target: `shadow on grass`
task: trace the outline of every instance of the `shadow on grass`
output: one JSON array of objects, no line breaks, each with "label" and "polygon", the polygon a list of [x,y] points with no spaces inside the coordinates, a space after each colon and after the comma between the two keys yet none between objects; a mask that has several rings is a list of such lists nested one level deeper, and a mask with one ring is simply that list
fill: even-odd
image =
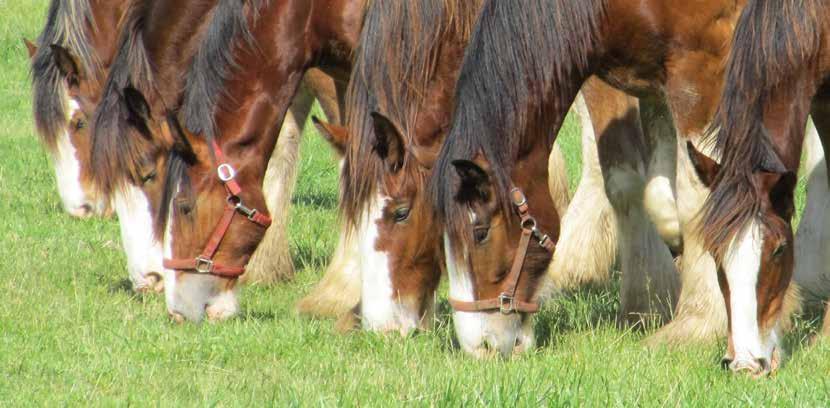
[{"label": "shadow on grass", "polygon": [[556,346],[558,337],[569,333],[591,331],[603,326],[616,327],[619,304],[619,294],[616,281],[609,285],[591,285],[556,295],[546,302],[542,310],[535,316],[534,327],[538,347],[542,348]]},{"label": "shadow on grass", "polygon": [[130,279],[124,278],[126,279],[121,279],[111,283],[108,285],[108,289],[109,293],[114,294],[122,293],[129,295],[136,295],[137,293],[133,291],[132,287],[132,283]]},{"label": "shadow on grass", "polygon": [[323,192],[317,191],[299,191],[292,197],[292,205],[298,205],[315,209],[326,210],[336,210],[338,205],[338,197],[336,193]]},{"label": "shadow on grass", "polygon": [[292,260],[295,267],[298,272],[306,269],[310,270],[321,269],[325,268],[328,264],[331,256],[330,251],[326,251],[307,245],[298,245],[296,246],[292,246],[291,251]]},{"label": "shadow on grass", "polygon": [[243,321],[255,321],[259,322],[274,321],[276,317],[275,313],[271,311],[249,310],[245,310],[238,318]]}]

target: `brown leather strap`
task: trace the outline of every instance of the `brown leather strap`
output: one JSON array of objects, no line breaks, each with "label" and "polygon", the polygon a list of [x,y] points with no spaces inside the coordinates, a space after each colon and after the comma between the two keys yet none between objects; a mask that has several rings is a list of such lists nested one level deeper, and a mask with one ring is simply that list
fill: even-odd
[{"label": "brown leather strap", "polygon": [[196,273],[207,274],[228,278],[237,278],[245,273],[245,267],[234,267],[218,264],[214,264],[212,260],[198,259],[165,259],[163,262],[165,268],[173,270],[187,271]]},{"label": "brown leather strap", "polygon": [[498,310],[506,314],[513,312],[530,313],[535,313],[539,311],[540,307],[537,303],[526,302],[514,299],[510,300],[505,298],[496,298],[492,299],[482,300],[468,302],[449,299],[450,304],[454,310],[468,313],[494,310]]},{"label": "brown leather strap", "polygon": [[214,230],[203,251],[200,256],[205,259],[211,259],[214,255],[230,226],[236,211],[233,207],[227,206],[226,207],[222,217]]}]

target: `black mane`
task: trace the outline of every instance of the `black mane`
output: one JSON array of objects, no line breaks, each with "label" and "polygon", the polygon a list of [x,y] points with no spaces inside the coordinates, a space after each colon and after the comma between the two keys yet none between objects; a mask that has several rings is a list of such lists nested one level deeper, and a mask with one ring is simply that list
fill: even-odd
[{"label": "black mane", "polygon": [[507,195],[511,184],[510,171],[521,150],[542,136],[550,147],[553,143],[554,132],[562,123],[552,123],[545,117],[555,108],[568,109],[589,68],[589,59],[596,50],[600,23],[604,18],[605,0],[486,0],[464,58],[464,62],[456,90],[453,123],[436,165],[429,189],[436,211],[437,221],[445,226],[455,244],[465,242],[468,227],[467,216],[454,199],[458,177],[451,162],[457,159],[473,159],[480,154],[489,161],[497,197],[505,214],[512,210]]},{"label": "black mane", "polygon": [[48,10],[46,26],[37,39],[38,49],[33,57],[31,66],[33,98],[33,113],[37,129],[43,141],[51,148],[55,148],[56,139],[67,123],[66,100],[66,88],[65,79],[56,65],[50,46],[54,44],[62,46],[72,53],[80,67],[93,81],[102,67],[100,61],[89,44],[87,29],[96,26],[88,0],[52,0]]},{"label": "black mane", "polygon": [[225,82],[238,66],[235,60],[235,52],[240,44],[255,48],[255,40],[250,30],[247,11],[251,13],[250,19],[255,23],[261,7],[267,4],[269,0],[254,0],[249,2],[235,1],[220,1],[214,10],[210,23],[186,77],[185,90],[181,110],[184,116],[186,128],[193,133],[201,134],[210,139],[216,136],[214,114],[224,90]]},{"label": "black mane", "polygon": [[761,169],[780,167],[781,162],[763,123],[764,109],[775,93],[785,86],[791,86],[792,73],[814,64],[821,39],[821,25],[825,2],[817,0],[752,0],[744,9],[735,29],[722,98],[705,141],[715,145],[715,151],[721,155],[721,169],[712,186],[712,192],[704,205],[702,231],[709,251],[721,255],[735,236],[760,213],[761,198],[753,173]]}]

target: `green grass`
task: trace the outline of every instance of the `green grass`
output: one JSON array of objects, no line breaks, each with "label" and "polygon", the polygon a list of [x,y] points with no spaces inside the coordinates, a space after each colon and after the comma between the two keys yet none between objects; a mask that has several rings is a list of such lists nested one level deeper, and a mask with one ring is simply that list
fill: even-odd
[{"label": "green grass", "polygon": [[[541,346],[537,351],[510,361],[473,361],[455,348],[446,302],[441,301],[435,330],[405,338],[364,333],[337,335],[332,322],[298,319],[291,306],[317,281],[336,241],[336,167],[329,150],[317,135],[308,134],[303,143],[301,173],[289,228],[298,275],[294,282],[267,288],[257,286],[244,291],[242,317],[222,324],[174,325],[167,319],[162,296],[138,296],[125,289],[125,265],[115,220],[74,221],[61,211],[48,160],[33,134],[26,55],[20,37],[34,38],[45,14],[46,1],[0,1],[0,248],[0,405],[222,405],[424,405],[778,405],[827,405],[830,392],[830,344],[805,347],[803,339],[817,323],[799,320],[799,330],[788,338],[790,358],[776,377],[759,381],[730,375],[717,366],[725,344],[654,351],[639,345],[644,333],[616,330],[613,321],[618,302],[616,287],[580,291],[548,304],[536,320]],[[568,122],[564,137],[573,181],[578,169],[579,149],[575,121]]]}]

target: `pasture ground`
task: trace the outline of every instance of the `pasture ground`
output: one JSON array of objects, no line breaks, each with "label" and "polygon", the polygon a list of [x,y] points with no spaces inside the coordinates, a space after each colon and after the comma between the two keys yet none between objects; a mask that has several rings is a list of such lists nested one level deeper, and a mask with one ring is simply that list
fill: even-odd
[{"label": "pasture ground", "polygon": [[[175,325],[167,318],[162,296],[138,296],[129,291],[116,223],[114,219],[81,221],[69,218],[60,207],[49,163],[33,132],[26,52],[20,38],[34,38],[42,27],[47,0],[0,0],[0,215],[0,405],[198,405],[202,406],[299,405],[523,405],[695,405],[718,406],[753,405],[827,405],[830,397],[830,341],[809,348],[806,339],[818,326],[816,318],[798,320],[796,331],[787,337],[788,359],[776,377],[757,381],[732,375],[718,368],[725,343],[670,350],[645,348],[639,343],[647,333],[618,330],[613,324],[618,301],[616,287],[587,289],[551,301],[535,320],[541,343],[537,351],[510,361],[473,361],[455,348],[444,288],[441,293],[434,330],[405,338],[364,333],[336,334],[332,322],[301,319],[293,313],[293,305],[319,278],[336,241],[336,166],[325,143],[312,132],[304,137],[300,178],[290,225],[292,253],[299,272],[295,281],[271,287],[251,287],[244,290],[242,317],[223,324]],[[573,182],[577,175],[579,151],[576,123],[570,120],[563,136]]]}]

